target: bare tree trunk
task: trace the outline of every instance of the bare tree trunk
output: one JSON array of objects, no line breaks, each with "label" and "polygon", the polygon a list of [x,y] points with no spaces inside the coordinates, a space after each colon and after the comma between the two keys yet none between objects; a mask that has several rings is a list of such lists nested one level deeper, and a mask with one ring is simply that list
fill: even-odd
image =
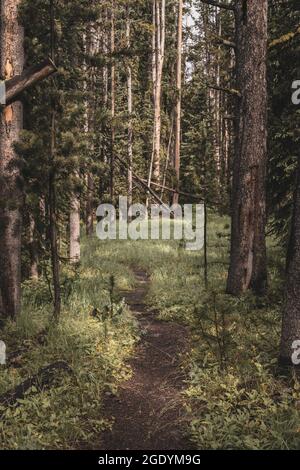
[{"label": "bare tree trunk", "polygon": [[[21,102],[15,102],[6,107],[1,114],[0,147],[0,264],[0,284],[2,296],[2,306],[3,312],[6,317],[16,318],[20,311],[21,293],[21,227],[22,223],[21,210],[23,201],[22,188],[19,160],[14,148],[14,142],[18,141],[23,124],[23,110]],[[23,29],[18,20],[18,10],[21,0],[1,0],[1,29],[0,33],[1,43],[1,74],[7,81],[15,75],[22,75],[24,58],[23,45],[24,36]]]},{"label": "bare tree trunk", "polygon": [[36,281],[39,277],[38,268],[38,246],[36,236],[37,236],[35,219],[33,214],[29,209],[29,240],[30,262],[30,278]]},{"label": "bare tree trunk", "polygon": [[[95,124],[95,99],[94,99],[96,91],[96,73],[95,66],[90,66],[86,80],[86,86],[85,84],[87,95],[86,99],[85,122],[85,131],[89,139],[89,151],[91,160],[94,159],[95,151],[95,131],[96,133]],[[86,232],[87,236],[92,236],[94,231],[94,176],[88,167],[86,178],[87,188],[86,211]],[[100,50],[100,30],[96,22],[92,22],[88,24],[86,39],[86,48],[90,57],[94,57]]]},{"label": "bare tree trunk", "polygon": [[[105,112],[107,112],[108,106],[109,84],[109,79],[108,66],[106,62],[102,69],[102,101]],[[108,56],[109,47],[109,43],[107,27],[108,23],[108,10],[105,6],[102,15],[104,27],[103,25],[102,30],[102,48],[101,52],[104,56]],[[108,163],[108,154],[109,156],[107,141],[107,125],[106,120],[102,120],[101,129],[101,151],[100,149],[101,157],[101,161],[106,164]],[[99,179],[99,186],[98,191],[100,200],[102,200],[105,189],[105,185],[104,180],[101,176]]]},{"label": "bare tree trunk", "polygon": [[60,278],[60,266],[58,248],[57,220],[56,205],[56,185],[55,180],[56,178],[54,166],[55,150],[56,126],[56,119],[55,110],[53,110],[51,117],[51,142],[50,159],[51,165],[49,177],[49,226],[50,236],[51,258],[53,282],[54,296],[54,314],[55,318],[59,317],[61,309],[61,301]]},{"label": "bare tree trunk", "polygon": [[[133,154],[133,137],[132,114],[133,109],[132,96],[132,74],[131,63],[129,62],[127,69],[127,82],[128,104],[128,113],[129,117],[128,118],[128,161],[129,165],[128,172],[128,204],[132,205],[133,178],[132,174]],[[130,38],[130,10],[128,5],[127,8],[126,31],[127,47],[129,51],[131,45]]]},{"label": "bare tree trunk", "polygon": [[114,0],[111,0],[111,58],[112,62],[111,69],[111,121],[112,119],[111,128],[111,145],[110,168],[110,193],[111,203],[114,199],[114,172],[115,160],[114,156],[115,134],[115,127],[114,123],[115,113],[115,68],[114,59],[113,55],[115,51],[115,16],[114,7],[115,5]]},{"label": "bare tree trunk", "polygon": [[[175,172],[177,179],[177,187],[179,190],[180,178],[180,157],[181,135],[181,104],[182,82],[182,45],[183,13],[183,0],[178,0],[178,21],[177,44],[177,62],[176,85],[176,91],[175,130],[175,143],[174,164]],[[175,193],[173,197],[173,203],[177,205],[179,198],[179,194]]]},{"label": "bare tree trunk", "polygon": [[80,244],[80,200],[77,193],[75,192],[71,195],[70,208],[70,248],[69,246],[70,251],[69,254],[71,264],[77,264],[80,260],[81,247]]},{"label": "bare tree trunk", "polygon": [[163,66],[164,62],[165,46],[165,9],[166,7],[165,0],[154,0],[154,28],[155,40],[154,39],[155,46],[155,59],[154,63],[155,71],[153,74],[154,81],[153,85],[154,91],[154,122],[153,145],[153,180],[159,183],[160,175],[160,157],[161,135],[161,105],[162,83]]},{"label": "bare tree trunk", "polygon": [[[221,158],[222,136],[222,130],[221,107],[222,94],[221,90],[215,90],[215,108],[214,112],[215,116],[215,150],[216,170],[219,184],[222,185],[221,172]],[[221,52],[221,47],[219,44],[217,51],[217,56],[216,58],[217,62],[215,68],[216,77],[216,81],[217,87],[221,87],[220,75],[221,69],[220,64],[222,59]],[[217,33],[219,37],[222,37],[222,27],[221,18],[217,8],[215,14],[215,24]]]},{"label": "bare tree trunk", "polygon": [[170,160],[171,149],[172,145],[174,130],[174,115],[173,113],[171,120],[170,131],[166,158],[164,170],[163,174],[163,178],[161,192],[161,199],[163,198],[164,192],[164,188],[166,185],[167,174]]},{"label": "bare tree trunk", "polygon": [[[60,272],[60,266],[58,248],[57,221],[56,204],[56,174],[54,160],[55,160],[56,144],[56,111],[53,104],[51,115],[50,146],[50,160],[49,183],[49,226],[50,238],[51,258],[54,294],[54,316],[57,320],[60,316],[61,306]],[[51,32],[51,57],[54,61],[55,37],[55,24],[54,5],[54,1],[52,0],[50,2]]]},{"label": "bare tree trunk", "polygon": [[300,157],[298,160],[298,169],[297,184],[294,201],[294,208],[288,252],[287,259],[286,299],[283,314],[281,339],[279,363],[282,365],[292,365],[293,363],[292,359],[293,349],[293,343],[296,341],[300,341]]},{"label": "bare tree trunk", "polygon": [[265,292],[267,281],[265,230],[266,219],[265,186],[267,151],[267,94],[266,69],[268,0],[261,0],[258,9],[257,0],[237,1],[236,9],[237,79],[238,89],[241,93],[236,124],[235,159],[233,173],[232,216],[231,253],[227,292],[237,296],[251,287],[257,294]]},{"label": "bare tree trunk", "polygon": [[87,177],[87,192],[86,213],[86,235],[89,237],[93,235],[94,229],[94,209],[93,205],[94,191],[94,183],[93,176],[89,173]]}]

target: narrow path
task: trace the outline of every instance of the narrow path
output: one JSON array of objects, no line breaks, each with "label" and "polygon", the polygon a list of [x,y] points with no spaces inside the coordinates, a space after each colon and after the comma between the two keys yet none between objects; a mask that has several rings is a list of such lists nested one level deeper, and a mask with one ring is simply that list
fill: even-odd
[{"label": "narrow path", "polygon": [[137,288],[131,292],[124,292],[124,296],[128,305],[139,321],[142,332],[141,340],[137,348],[135,356],[130,363],[133,370],[133,377],[123,385],[117,397],[106,398],[104,405],[105,417],[114,419],[112,431],[106,431],[102,436],[101,449],[106,450],[151,450],[190,449],[191,445],[183,434],[186,422],[181,393],[184,377],[180,367],[179,355],[186,350],[188,342],[188,332],[186,328],[178,324],[159,321],[153,311],[149,311],[145,303],[145,298],[149,284],[149,279],[145,271],[140,269],[135,269],[135,275],[138,282]]}]

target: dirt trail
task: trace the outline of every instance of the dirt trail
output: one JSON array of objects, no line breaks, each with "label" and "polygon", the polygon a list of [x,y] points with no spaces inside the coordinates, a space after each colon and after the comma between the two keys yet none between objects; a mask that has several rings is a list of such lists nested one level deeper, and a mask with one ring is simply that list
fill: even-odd
[{"label": "dirt trail", "polygon": [[186,328],[177,324],[162,322],[157,319],[155,312],[149,310],[145,304],[145,298],[148,289],[149,279],[145,271],[135,268],[135,275],[138,282],[137,288],[131,292],[124,292],[123,294],[130,308],[137,318],[143,333],[134,358],[130,362],[133,372],[132,378],[123,384],[117,397],[106,398],[104,405],[105,415],[108,418],[114,417],[114,423],[112,431],[106,431],[102,436],[101,448],[107,450],[150,450],[191,449],[191,445],[183,434],[185,423],[185,416],[180,393],[182,389],[184,377],[180,367],[179,354],[186,350],[188,341],[188,332]]}]

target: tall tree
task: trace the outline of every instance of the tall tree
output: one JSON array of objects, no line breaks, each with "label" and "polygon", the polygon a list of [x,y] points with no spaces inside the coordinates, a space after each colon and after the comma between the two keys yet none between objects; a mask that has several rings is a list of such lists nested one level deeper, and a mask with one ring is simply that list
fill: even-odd
[{"label": "tall tree", "polygon": [[[176,93],[175,134],[174,166],[177,180],[177,187],[179,187],[180,175],[180,155],[181,133],[181,105],[182,83],[182,40],[183,18],[183,0],[178,0],[178,13],[177,36],[177,61],[176,84]],[[179,197],[178,193],[174,193],[173,200],[173,204],[178,203],[178,199]]]},{"label": "tall tree", "polygon": [[261,0],[258,7],[257,0],[238,0],[235,8],[236,28],[236,71],[237,87],[240,93],[235,124],[235,158],[233,172],[231,252],[227,289],[228,293],[238,295],[251,287],[257,294],[265,291],[267,280],[265,229],[266,221],[265,185],[267,152],[267,89],[266,76],[268,0]]},{"label": "tall tree", "polygon": [[[129,62],[127,66],[127,90],[128,112],[128,162],[129,166],[128,173],[128,202],[130,206],[132,203],[133,177],[132,173],[133,155],[133,136],[132,113],[133,109],[132,90],[132,71],[131,62]],[[131,31],[130,8],[128,4],[126,11],[126,39],[128,51],[130,50],[131,44],[131,39],[130,37]]]},{"label": "tall tree", "polygon": [[[0,266],[0,284],[2,296],[2,307],[5,315],[15,318],[20,311],[21,283],[21,228],[22,222],[21,211],[23,199],[19,157],[15,152],[14,143],[19,140],[19,136],[23,125],[23,110],[21,101],[17,101],[5,107],[0,118],[0,175],[1,179],[0,186]],[[6,80],[22,73],[24,60],[23,42],[24,38],[23,28],[19,22],[18,11],[21,0],[1,0],[1,28],[0,32],[1,46],[1,60],[0,64],[1,74]]]},{"label": "tall tree", "polygon": [[114,9],[115,5],[114,0],[111,0],[111,42],[110,46],[111,60],[111,67],[110,71],[111,75],[110,79],[111,81],[110,86],[111,84],[111,145],[110,168],[110,193],[111,203],[114,199],[114,174],[115,158],[114,154],[115,150],[115,121],[114,123],[115,115],[115,61],[114,57],[115,49],[115,11]]},{"label": "tall tree", "polygon": [[298,168],[297,183],[294,200],[294,209],[291,228],[291,232],[288,251],[287,260],[286,299],[283,314],[281,340],[279,362],[283,365],[292,365],[293,343],[300,340],[300,157],[298,157]]},{"label": "tall tree", "polygon": [[[51,260],[53,280],[54,296],[54,314],[55,318],[59,317],[61,309],[60,269],[60,264],[58,246],[57,215],[57,204],[56,181],[56,167],[55,163],[56,151],[56,129],[57,125],[56,118],[56,105],[54,97],[54,82],[52,82],[52,88],[53,98],[50,123],[50,144],[49,167],[49,228],[51,255]],[[55,7],[54,0],[50,0],[50,27],[51,57],[54,62],[55,48]]]},{"label": "tall tree", "polygon": [[[165,0],[153,0],[153,44],[154,48],[153,55],[153,87],[154,109],[153,149],[153,178],[155,182],[159,182],[160,176],[161,139],[161,105],[162,87],[163,69],[165,53],[165,42],[166,20],[166,4]],[[151,182],[152,170],[152,165],[149,178]]]},{"label": "tall tree", "polygon": [[70,202],[70,217],[69,221],[70,225],[70,252],[69,254],[70,262],[75,264],[80,261],[80,254],[81,250],[80,245],[80,198],[75,188],[71,195]]}]

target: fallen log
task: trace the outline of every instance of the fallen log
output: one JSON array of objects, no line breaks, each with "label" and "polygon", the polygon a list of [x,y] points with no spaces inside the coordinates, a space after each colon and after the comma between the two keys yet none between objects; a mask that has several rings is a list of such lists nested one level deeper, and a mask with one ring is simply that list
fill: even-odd
[{"label": "fallen log", "polygon": [[129,164],[117,155],[115,157],[116,161],[119,161],[123,167],[124,166],[127,170],[129,167],[132,171],[132,175],[135,180],[154,197],[155,200],[160,204],[169,212],[171,212],[169,208],[162,200],[152,189],[149,185],[133,171],[131,166],[127,165]]},{"label": "fallen log", "polygon": [[0,406],[10,407],[16,404],[19,399],[23,399],[27,391],[32,387],[36,387],[40,391],[41,391],[50,387],[54,381],[57,375],[57,371],[62,371],[66,372],[70,374],[73,373],[72,368],[64,361],[57,361],[45,367],[40,369],[37,374],[30,377],[18,385],[13,389],[6,392],[0,396]]},{"label": "fallen log", "polygon": [[5,81],[6,99],[6,105],[10,104],[14,101],[18,99],[21,94],[26,90],[40,81],[48,77],[57,71],[56,67],[52,60],[49,58],[37,65],[34,65],[24,70],[21,75],[17,75],[10,79]]}]

